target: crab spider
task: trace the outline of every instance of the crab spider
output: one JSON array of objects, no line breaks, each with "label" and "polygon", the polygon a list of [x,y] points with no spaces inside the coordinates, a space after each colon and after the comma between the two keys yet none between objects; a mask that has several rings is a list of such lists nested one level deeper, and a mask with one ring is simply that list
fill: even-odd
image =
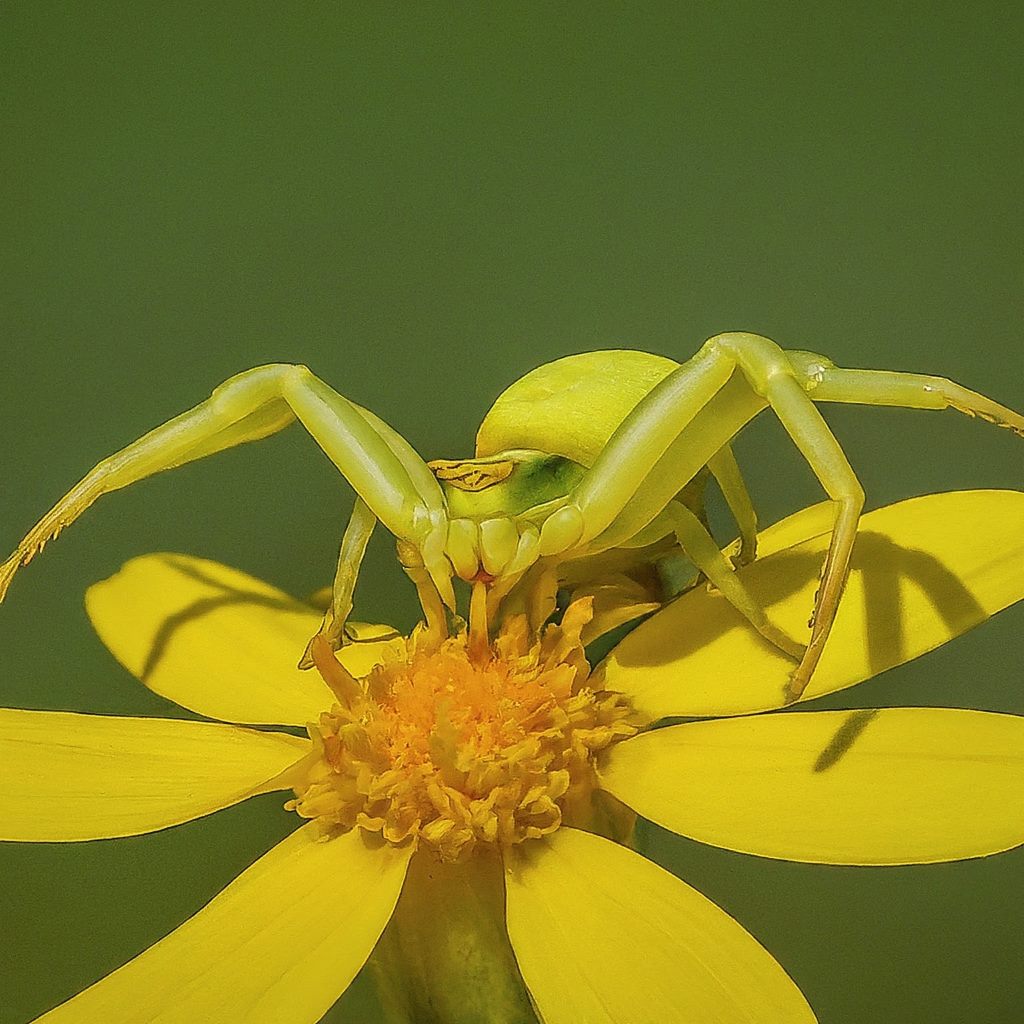
[{"label": "crab spider", "polygon": [[[861,485],[814,403],[820,401],[957,410],[1024,434],[1024,416],[945,379],[908,373],[843,369],[817,354],[784,350],[764,337],[734,332],[713,337],[686,364],[634,351],[596,352],[567,357],[528,373],[499,397],[479,429],[475,458],[424,463],[409,443],[374,415],[335,392],[303,366],[277,364],[251,369],[224,382],[208,400],[145,435],[95,467],[39,521],[0,569],[0,600],[17,570],[99,497],[158,472],[279,431],[298,419],[356,491],[356,504],[343,538],[332,600],[318,636],[340,647],[363,551],[378,520],[396,537],[400,563],[417,587],[428,629],[444,636],[448,609],[455,610],[453,576],[473,584],[469,623],[480,647],[486,644],[488,618],[504,600],[523,602],[537,626],[551,613],[559,581],[595,579],[610,568],[635,570],[681,549],[714,587],[765,637],[795,658],[787,697],[800,697],[820,657],[842,594],[864,498]],[[732,569],[755,555],[756,516],[729,445],[736,432],[765,407],[773,410],[835,505],[835,519],[805,646],[774,626]],[[711,537],[703,518],[702,483],[709,474],[717,481],[741,531],[740,553],[731,563]]]}]

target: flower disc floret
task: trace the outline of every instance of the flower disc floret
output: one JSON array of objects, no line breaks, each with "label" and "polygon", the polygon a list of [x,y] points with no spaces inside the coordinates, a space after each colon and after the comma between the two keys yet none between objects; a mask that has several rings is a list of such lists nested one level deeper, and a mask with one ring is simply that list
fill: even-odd
[{"label": "flower disc floret", "polygon": [[569,606],[561,622],[534,639],[523,616],[507,619],[495,641],[482,655],[475,653],[465,631],[436,645],[423,633],[414,633],[400,653],[359,681],[347,676],[334,659],[320,669],[340,700],[308,728],[314,749],[300,766],[290,807],[330,831],[364,828],[395,844],[411,840],[429,843],[445,861],[461,860],[479,843],[507,846],[554,832],[569,809],[586,805],[597,786],[594,762],[597,752],[636,733],[626,700],[618,693],[595,691],[588,685],[590,671],[579,635],[591,613],[589,599]]}]

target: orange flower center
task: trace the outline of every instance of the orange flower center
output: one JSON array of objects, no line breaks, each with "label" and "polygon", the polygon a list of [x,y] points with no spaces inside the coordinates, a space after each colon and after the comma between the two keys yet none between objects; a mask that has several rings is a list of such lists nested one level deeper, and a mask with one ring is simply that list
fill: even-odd
[{"label": "orange flower center", "polygon": [[423,841],[435,848],[445,861],[461,860],[479,843],[510,845],[557,830],[567,809],[589,802],[597,781],[593,762],[598,751],[635,733],[626,699],[616,693],[594,691],[587,686],[589,671],[579,634],[591,615],[589,599],[571,605],[559,626],[549,626],[538,640],[532,639],[524,617],[509,618],[488,650],[478,654],[464,632],[436,646],[416,632],[407,642],[405,654],[377,667],[363,680],[353,680],[330,654],[316,661],[340,701],[309,728],[314,750],[301,765],[290,808],[330,829],[359,827],[381,834],[388,842]]}]

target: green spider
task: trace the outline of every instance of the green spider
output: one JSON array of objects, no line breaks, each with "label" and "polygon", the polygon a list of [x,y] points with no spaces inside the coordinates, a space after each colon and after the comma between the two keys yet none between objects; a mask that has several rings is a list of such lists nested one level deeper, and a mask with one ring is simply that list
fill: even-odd
[{"label": "green spider", "polygon": [[[865,494],[815,401],[957,410],[1024,434],[1024,417],[947,379],[906,373],[841,369],[820,355],[783,349],[763,336],[731,332],[715,336],[684,364],[637,351],[602,351],[566,357],[530,372],[501,394],[479,428],[474,459],[424,462],[408,443],[375,415],[338,394],[301,365],[276,364],[254,368],[229,379],[201,404],[147,434],[94,468],[38,522],[0,569],[0,600],[15,572],[99,497],[160,471],[272,434],[298,419],[355,489],[357,500],[342,542],[332,598],[319,634],[335,649],[343,645],[358,571],[370,534],[378,520],[396,537],[399,560],[417,588],[428,629],[446,636],[449,610],[456,609],[453,576],[471,583],[470,626],[481,647],[487,643],[487,624],[501,608],[522,608],[537,627],[554,611],[558,586],[586,587],[606,578],[624,579],[660,601],[655,584],[639,582],[668,557],[681,552],[766,639],[793,656],[795,664],[786,696],[794,701],[802,694],[823,651],[843,590]],[[805,645],[773,626],[733,569],[755,555],[757,525],[752,505],[729,442],[760,411],[770,406],[812,468],[835,508],[833,529]],[[741,532],[740,550],[731,561],[709,534],[703,514],[703,484],[709,475],[717,481]]]}]

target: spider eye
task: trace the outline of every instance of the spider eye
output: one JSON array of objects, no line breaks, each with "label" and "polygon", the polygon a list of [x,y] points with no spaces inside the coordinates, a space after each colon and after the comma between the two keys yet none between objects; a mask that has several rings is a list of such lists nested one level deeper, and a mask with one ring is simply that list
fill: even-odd
[{"label": "spider eye", "polygon": [[460,490],[470,492],[479,492],[502,482],[508,478],[516,467],[516,463],[511,459],[496,460],[435,460],[427,464],[437,479]]}]

